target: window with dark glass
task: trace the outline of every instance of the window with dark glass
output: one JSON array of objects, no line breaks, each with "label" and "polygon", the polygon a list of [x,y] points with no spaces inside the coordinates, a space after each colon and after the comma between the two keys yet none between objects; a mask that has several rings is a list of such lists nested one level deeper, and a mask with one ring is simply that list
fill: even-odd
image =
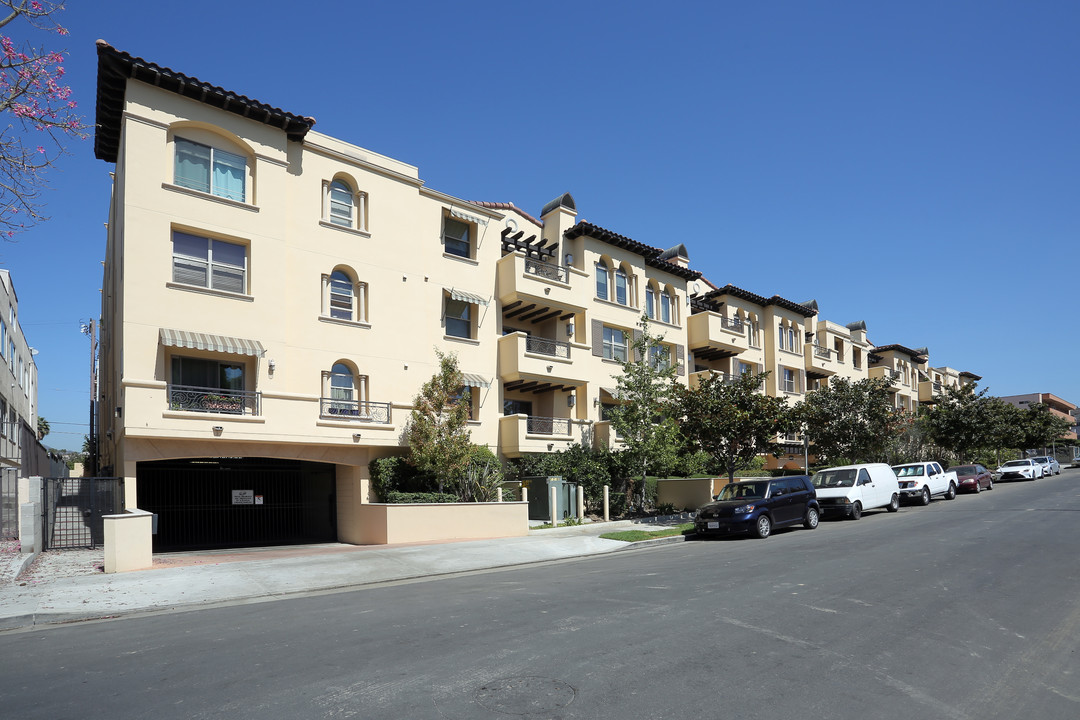
[{"label": "window with dark glass", "polygon": [[467,338],[471,338],[471,328],[470,307],[469,303],[453,299],[448,297],[445,301],[445,331],[448,336]]},{"label": "window with dark glass", "polygon": [[467,258],[471,257],[470,226],[463,222],[447,217],[444,221],[444,231],[443,236],[445,253]]},{"label": "window with dark glass", "polygon": [[607,300],[609,295],[608,284],[608,267],[603,263],[597,263],[595,267],[596,281],[596,297]]}]

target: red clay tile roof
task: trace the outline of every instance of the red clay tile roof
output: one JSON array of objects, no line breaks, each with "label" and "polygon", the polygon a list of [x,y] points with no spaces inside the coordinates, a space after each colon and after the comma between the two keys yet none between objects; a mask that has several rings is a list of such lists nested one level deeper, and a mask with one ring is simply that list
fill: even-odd
[{"label": "red clay tile roof", "polygon": [[517,213],[526,219],[540,227],[543,227],[543,223],[525,211],[515,205],[511,202],[502,203],[498,202],[476,201],[468,201],[472,204],[491,209],[502,209],[511,210]]}]

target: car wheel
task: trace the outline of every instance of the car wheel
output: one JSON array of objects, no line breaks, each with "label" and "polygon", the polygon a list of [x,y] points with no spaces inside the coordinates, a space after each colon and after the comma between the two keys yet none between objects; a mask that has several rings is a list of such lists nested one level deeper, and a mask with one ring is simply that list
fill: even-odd
[{"label": "car wheel", "polygon": [[804,521],[804,527],[808,529],[816,529],[819,524],[820,518],[818,510],[814,506],[807,509]]},{"label": "car wheel", "polygon": [[974,491],[975,495],[980,493],[982,488],[980,482],[976,481]]},{"label": "car wheel", "polygon": [[754,527],[754,534],[757,538],[762,539],[767,538],[771,532],[771,519],[766,515],[761,515],[757,520]]},{"label": "car wheel", "polygon": [[994,487],[994,482],[992,478],[990,478],[986,489],[991,491]]},{"label": "car wheel", "polygon": [[850,518],[853,520],[857,520],[861,518],[862,514],[862,507],[861,502],[857,501],[852,505]]},{"label": "car wheel", "polygon": [[895,512],[899,511],[900,503],[898,494],[894,493],[891,498],[890,502],[887,506],[888,512]]},{"label": "car wheel", "polygon": [[955,484],[950,481],[949,487],[947,492],[944,496],[946,500],[952,500],[956,498],[957,490]]},{"label": "car wheel", "polygon": [[925,506],[929,505],[931,500],[931,495],[929,490],[927,486],[924,486],[921,494],[919,500],[920,505]]}]

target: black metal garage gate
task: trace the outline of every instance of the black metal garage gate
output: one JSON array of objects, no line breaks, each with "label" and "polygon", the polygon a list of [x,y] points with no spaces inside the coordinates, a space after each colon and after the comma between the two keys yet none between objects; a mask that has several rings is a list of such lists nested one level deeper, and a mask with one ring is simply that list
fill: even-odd
[{"label": "black metal garage gate", "polygon": [[260,458],[207,458],[137,463],[137,494],[138,508],[157,514],[154,552],[181,550],[314,543],[336,541],[336,507],[334,466],[325,464]]},{"label": "black metal garage gate", "polygon": [[104,516],[122,512],[121,482],[120,478],[42,478],[42,533],[44,549],[95,548],[104,545]]}]

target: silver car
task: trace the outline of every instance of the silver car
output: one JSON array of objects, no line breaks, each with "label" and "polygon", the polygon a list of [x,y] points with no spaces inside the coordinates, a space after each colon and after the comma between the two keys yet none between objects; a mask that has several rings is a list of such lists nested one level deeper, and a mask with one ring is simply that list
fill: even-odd
[{"label": "silver car", "polygon": [[1060,474],[1061,471],[1060,464],[1053,456],[1039,456],[1032,458],[1033,461],[1043,466],[1044,475],[1048,476],[1053,475]]}]

